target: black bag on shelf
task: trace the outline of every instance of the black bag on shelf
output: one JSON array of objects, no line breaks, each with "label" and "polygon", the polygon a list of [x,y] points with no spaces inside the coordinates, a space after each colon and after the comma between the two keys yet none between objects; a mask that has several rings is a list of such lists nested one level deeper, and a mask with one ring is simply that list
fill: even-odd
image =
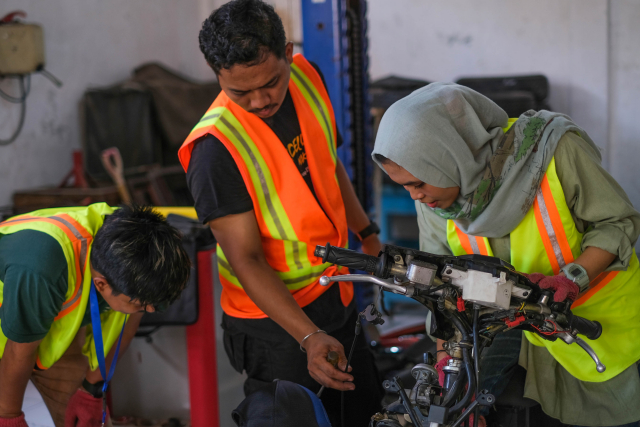
[{"label": "black bag on shelf", "polygon": [[517,118],[521,114],[530,109],[537,110],[550,109],[546,101],[549,94],[549,86],[548,79],[543,75],[530,75],[526,76],[479,77],[464,77],[457,80],[456,83],[470,88],[486,96],[491,99],[508,113],[509,117]]}]

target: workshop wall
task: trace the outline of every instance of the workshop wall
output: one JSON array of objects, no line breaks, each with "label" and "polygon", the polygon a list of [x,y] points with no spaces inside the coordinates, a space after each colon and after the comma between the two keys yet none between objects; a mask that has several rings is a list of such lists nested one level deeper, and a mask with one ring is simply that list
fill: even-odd
[{"label": "workshop wall", "polygon": [[[160,0],[138,0],[134,2],[123,0],[58,0],[54,2],[43,2],[39,0],[4,0],[0,7],[0,16],[15,10],[24,10],[28,15],[27,22],[39,23],[44,28],[46,68],[63,81],[64,86],[59,89],[38,73],[32,76],[32,89],[27,101],[26,119],[23,131],[17,140],[9,146],[0,148],[0,206],[11,204],[11,195],[15,190],[42,186],[57,185],[72,167],[72,151],[81,148],[81,132],[79,120],[79,102],[86,88],[108,86],[126,79],[135,67],[147,61],[159,61],[179,72],[196,79],[211,80],[214,76],[203,60],[198,48],[197,37],[201,22],[213,8],[211,0],[188,1]],[[0,137],[7,138],[18,123],[19,107],[0,99]],[[0,85],[5,92],[18,93],[17,82],[6,79]]]},{"label": "workshop wall", "polygon": [[421,0],[369,0],[369,39],[372,80],[391,74],[433,81],[454,81],[463,76],[485,76],[531,74],[541,73],[548,77],[550,84],[549,103],[553,109],[567,114],[588,131],[594,140],[603,150],[603,164],[618,179],[636,207],[640,207],[640,175],[635,160],[640,156],[640,122],[636,117],[640,107],[640,29],[637,25],[640,14],[640,3],[633,0],[608,1],[596,0],[573,0],[567,1],[541,0],[534,3],[526,0],[486,0],[479,2],[472,0],[429,1]]},{"label": "workshop wall", "polygon": [[607,135],[607,2],[598,0],[574,0],[561,2],[544,0],[534,3],[523,0],[510,1],[492,0],[477,2],[470,0],[437,1],[399,0],[392,5],[382,0],[371,0],[369,9],[371,74],[373,79],[392,73],[434,81],[454,81],[463,76],[479,76],[533,74],[542,73],[550,80],[550,94],[549,103],[553,109],[569,114],[592,134],[593,139],[603,144]]},{"label": "workshop wall", "polygon": [[611,29],[610,96],[610,138],[608,147],[610,160],[609,169],[614,177],[621,183],[636,208],[640,208],[640,169],[637,164],[640,157],[640,121],[637,116],[640,112],[640,39],[640,3],[626,0],[611,2]]}]

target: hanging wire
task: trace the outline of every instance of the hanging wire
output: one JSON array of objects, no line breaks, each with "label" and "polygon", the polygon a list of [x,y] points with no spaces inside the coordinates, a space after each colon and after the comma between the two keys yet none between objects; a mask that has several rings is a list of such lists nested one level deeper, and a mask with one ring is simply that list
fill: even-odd
[{"label": "hanging wire", "polygon": [[[5,146],[10,144],[16,140],[22,129],[24,124],[26,113],[26,99],[31,89],[30,76],[25,77],[23,76],[18,76],[19,84],[21,95],[18,97],[14,97],[0,90],[0,97],[1,97],[9,102],[16,104],[20,104],[20,116],[17,128],[9,138],[7,139],[0,138],[0,146]],[[25,86],[25,79],[27,82],[27,86]],[[3,76],[2,80],[4,80]]]},{"label": "hanging wire", "polygon": [[[0,96],[7,101],[13,103],[21,103],[25,101],[30,92],[31,88],[31,78],[30,74],[25,76],[18,76],[15,78],[20,79],[24,78],[26,82],[24,91],[23,95],[19,97],[15,97],[8,94],[0,89]],[[6,79],[8,77],[0,76],[0,82]]]}]

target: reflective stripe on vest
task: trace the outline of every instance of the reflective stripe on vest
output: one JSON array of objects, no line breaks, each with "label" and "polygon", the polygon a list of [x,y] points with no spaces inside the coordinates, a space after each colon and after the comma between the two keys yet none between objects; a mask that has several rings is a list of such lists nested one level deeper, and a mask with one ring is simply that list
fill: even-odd
[{"label": "reflective stripe on vest", "polygon": [[287,266],[289,270],[296,270],[309,269],[311,265],[307,253],[306,244],[298,239],[285,210],[282,205],[271,173],[262,155],[241,124],[227,108],[219,107],[214,110],[212,115],[218,120],[215,125],[236,148],[240,154],[246,165],[252,166],[247,168],[259,203],[261,214],[268,228],[271,237],[283,242]]},{"label": "reflective stripe on vest", "polygon": [[[51,236],[60,244],[68,265],[68,287],[63,304],[48,333],[39,345],[36,363],[39,369],[48,369],[62,356],[78,333],[87,306],[88,291],[91,281],[89,257],[93,236],[102,224],[104,215],[112,213],[113,209],[102,202],[88,207],[76,208],[59,208],[42,210],[12,218],[0,224],[0,234],[10,234],[25,230],[41,231]],[[124,318],[122,313],[110,311],[103,314],[103,333],[106,345],[110,348],[118,337],[118,321],[120,326]],[[93,335],[88,330],[83,353],[88,356],[92,370],[97,368],[97,359],[93,350],[86,347],[93,345]],[[0,330],[0,356],[3,352],[7,339]],[[5,285],[0,281],[1,290]]]},{"label": "reflective stripe on vest", "polygon": [[477,254],[489,256],[493,256],[493,253],[489,244],[488,239],[484,237],[472,236],[467,235],[458,228],[454,221],[449,220],[447,223],[447,231],[448,241],[450,246],[455,244],[456,248],[452,250],[456,253],[473,254]]},{"label": "reflective stripe on vest", "polygon": [[[575,377],[583,381],[600,382],[613,378],[640,359],[640,342],[629,337],[640,336],[640,294],[637,290],[637,285],[640,281],[640,266],[634,250],[627,271],[604,272],[591,282],[588,291],[580,296],[572,305],[573,313],[588,319],[600,321],[604,329],[600,338],[592,341],[582,337],[596,352],[608,369],[603,373],[598,373],[591,358],[577,344],[567,345],[560,340],[550,342],[528,332],[524,333],[532,344],[546,347],[556,360]],[[510,263],[519,271],[527,273],[539,272],[548,275],[556,275],[561,267],[571,262],[581,254],[582,235],[578,232],[569,209],[552,158],[534,203],[521,222],[510,234],[511,256]],[[459,238],[448,233],[449,244],[455,256],[468,253],[459,242]]]},{"label": "reflective stripe on vest", "polygon": [[334,165],[337,164],[336,141],[335,132],[334,128],[335,124],[332,125],[330,117],[333,117],[333,112],[328,107],[316,88],[305,74],[301,70],[294,62],[291,66],[291,77],[293,82],[311,107],[325,135],[326,140]]},{"label": "reflective stripe on vest", "polygon": [[[324,274],[325,270],[331,266],[330,262],[313,266],[311,266],[303,272],[299,270],[295,270],[284,272],[276,271],[276,273],[282,280],[290,291],[297,290],[307,286],[318,280],[320,276]],[[216,253],[218,257],[218,263],[220,274],[235,286],[242,288],[242,287],[236,275],[219,245],[217,247]]]},{"label": "reflective stripe on vest", "polygon": [[[283,144],[268,126],[254,115],[243,110],[222,92],[193,130],[179,151],[180,162],[187,171],[195,141],[203,135],[212,134],[224,144],[236,162],[251,197],[262,240],[263,251],[268,263],[283,281],[301,307],[310,303],[327,289],[319,285],[318,280],[321,275],[337,275],[340,270],[314,256],[315,245],[329,242],[333,245],[346,247],[348,240],[346,216],[337,177],[336,128],[333,110],[327,93],[318,74],[301,55],[295,55],[291,70],[289,89],[300,124],[309,169],[316,197],[311,192]],[[262,318],[267,317],[247,296],[221,248],[217,247],[219,277],[224,288],[221,300],[223,310],[231,316],[245,318]],[[351,284],[340,285],[344,302],[350,302],[352,295]]]}]

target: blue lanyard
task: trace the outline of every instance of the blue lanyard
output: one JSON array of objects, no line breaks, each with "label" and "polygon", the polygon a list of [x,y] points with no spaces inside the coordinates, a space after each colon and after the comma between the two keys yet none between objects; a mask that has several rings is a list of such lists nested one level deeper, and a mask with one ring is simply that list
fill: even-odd
[{"label": "blue lanyard", "polygon": [[101,374],[104,380],[103,389],[103,404],[102,425],[104,425],[106,418],[106,392],[110,381],[114,373],[117,361],[123,334],[128,316],[125,317],[120,335],[118,341],[115,353],[107,376],[104,348],[100,316],[100,310],[94,283],[92,280],[90,290],[90,305],[92,325],[95,348]]}]

